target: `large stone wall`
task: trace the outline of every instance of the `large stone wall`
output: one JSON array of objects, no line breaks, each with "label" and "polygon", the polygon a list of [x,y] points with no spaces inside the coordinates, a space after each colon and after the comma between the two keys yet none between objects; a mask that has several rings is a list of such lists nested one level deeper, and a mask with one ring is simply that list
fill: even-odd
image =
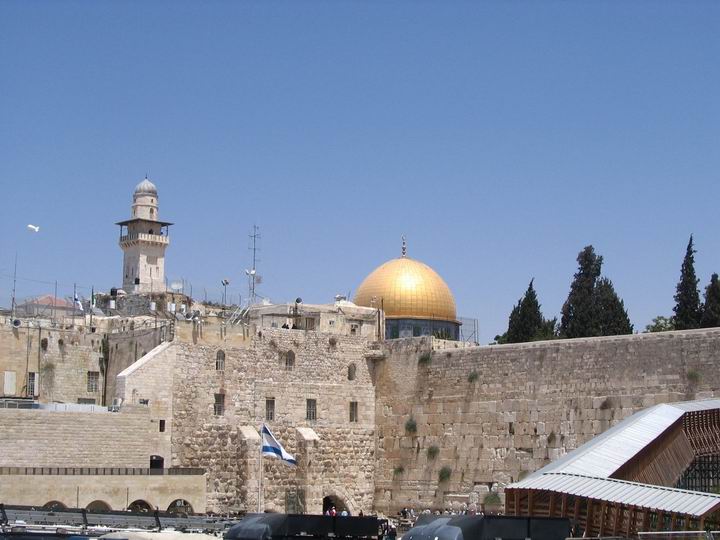
[{"label": "large stone wall", "polygon": [[[370,362],[366,358],[370,344],[363,338],[269,328],[242,347],[225,347],[225,370],[216,370],[218,346],[177,342],[158,352],[142,369],[128,374],[123,385],[126,403],[131,388],[137,390],[134,399],[149,399],[152,410],[154,400],[162,399],[162,385],[172,384],[172,404],[165,407],[172,410],[172,466],[205,468],[208,472],[208,509],[215,511],[253,511],[257,508],[259,469],[258,465],[259,439],[257,432],[264,421],[266,399],[275,397],[275,418],[267,423],[286,448],[298,458],[299,467],[290,468],[272,459],[264,459],[264,509],[286,510],[286,497],[297,490],[304,491],[306,512],[321,512],[323,496],[335,496],[353,511],[372,509],[375,458],[374,427],[375,399]],[[172,378],[144,377],[152,363],[174,366]],[[317,400],[317,420],[306,420],[306,399]],[[225,412],[217,416],[214,410],[215,394],[225,395]],[[358,402],[358,422],[349,422],[350,401]],[[286,360],[289,350],[295,355],[293,369],[288,369]],[[355,365],[355,378],[348,380],[349,364]],[[137,377],[145,379],[143,383],[134,382]]]},{"label": "large stone wall", "polygon": [[0,440],[0,467],[115,467],[146,468],[150,466],[151,444],[151,425],[147,407],[127,407],[120,413],[61,412],[49,410],[25,409],[0,409],[0,425],[2,429]]},{"label": "large stone wall", "polygon": [[[439,508],[461,503],[482,503],[483,494],[518,479],[594,437],[627,416],[653,404],[720,395],[720,329],[703,330],[454,349],[434,349],[433,338],[398,340],[385,343],[385,359],[376,362],[376,405],[377,455],[375,507],[382,511],[395,511],[400,507]],[[449,480],[440,483],[438,474],[444,466],[452,470]],[[406,429],[410,418],[416,423],[416,432]],[[434,458],[429,455],[428,448],[436,445],[438,453]]]}]

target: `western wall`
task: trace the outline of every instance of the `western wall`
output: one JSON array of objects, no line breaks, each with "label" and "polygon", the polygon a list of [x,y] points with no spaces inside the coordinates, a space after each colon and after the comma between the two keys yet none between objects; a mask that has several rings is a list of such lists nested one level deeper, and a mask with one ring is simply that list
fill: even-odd
[{"label": "western wall", "polygon": [[[385,359],[376,362],[376,440],[375,509],[392,513],[405,506],[421,509],[481,504],[489,489],[501,492],[505,486],[575,448],[636,411],[660,403],[720,396],[720,328],[597,338],[591,338],[465,348],[443,348],[450,344],[430,337],[395,340],[384,343]],[[440,482],[440,470],[445,467],[450,478]]]}]

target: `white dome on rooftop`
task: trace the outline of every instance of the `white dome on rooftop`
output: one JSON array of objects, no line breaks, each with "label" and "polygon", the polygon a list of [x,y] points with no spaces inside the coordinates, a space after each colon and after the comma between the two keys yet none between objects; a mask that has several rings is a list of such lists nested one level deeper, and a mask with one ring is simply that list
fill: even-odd
[{"label": "white dome on rooftop", "polygon": [[150,194],[157,195],[157,188],[147,177],[137,185],[134,192],[136,194],[141,194],[145,193]]}]

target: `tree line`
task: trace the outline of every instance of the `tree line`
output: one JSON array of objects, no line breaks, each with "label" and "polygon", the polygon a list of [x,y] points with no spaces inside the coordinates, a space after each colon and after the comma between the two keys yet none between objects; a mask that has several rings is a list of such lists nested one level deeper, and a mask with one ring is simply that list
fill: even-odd
[{"label": "tree line", "polygon": [[[494,338],[496,343],[517,343],[541,340],[620,335],[633,333],[633,327],[622,299],[618,296],[610,279],[602,274],[603,257],[595,253],[594,246],[588,245],[577,256],[578,269],[573,278],[568,296],[562,308],[560,322],[557,318],[547,319],[543,316],[532,278],[526,291],[510,312],[507,332]],[[696,252],[691,234],[681,268],[681,276],[676,288],[674,315],[670,317],[658,316],[645,328],[646,332],[715,327],[720,326],[720,284],[717,273],[713,273],[709,284],[705,289],[704,301],[700,300],[699,283],[694,267],[694,256]]]}]

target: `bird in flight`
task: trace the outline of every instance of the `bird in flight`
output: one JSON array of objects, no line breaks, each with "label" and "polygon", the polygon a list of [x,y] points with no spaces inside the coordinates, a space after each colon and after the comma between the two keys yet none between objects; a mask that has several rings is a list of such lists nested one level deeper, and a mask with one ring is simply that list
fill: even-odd
[{"label": "bird in flight", "polygon": [[37,233],[40,229],[40,227],[32,224],[28,224],[27,227],[30,230]]}]

